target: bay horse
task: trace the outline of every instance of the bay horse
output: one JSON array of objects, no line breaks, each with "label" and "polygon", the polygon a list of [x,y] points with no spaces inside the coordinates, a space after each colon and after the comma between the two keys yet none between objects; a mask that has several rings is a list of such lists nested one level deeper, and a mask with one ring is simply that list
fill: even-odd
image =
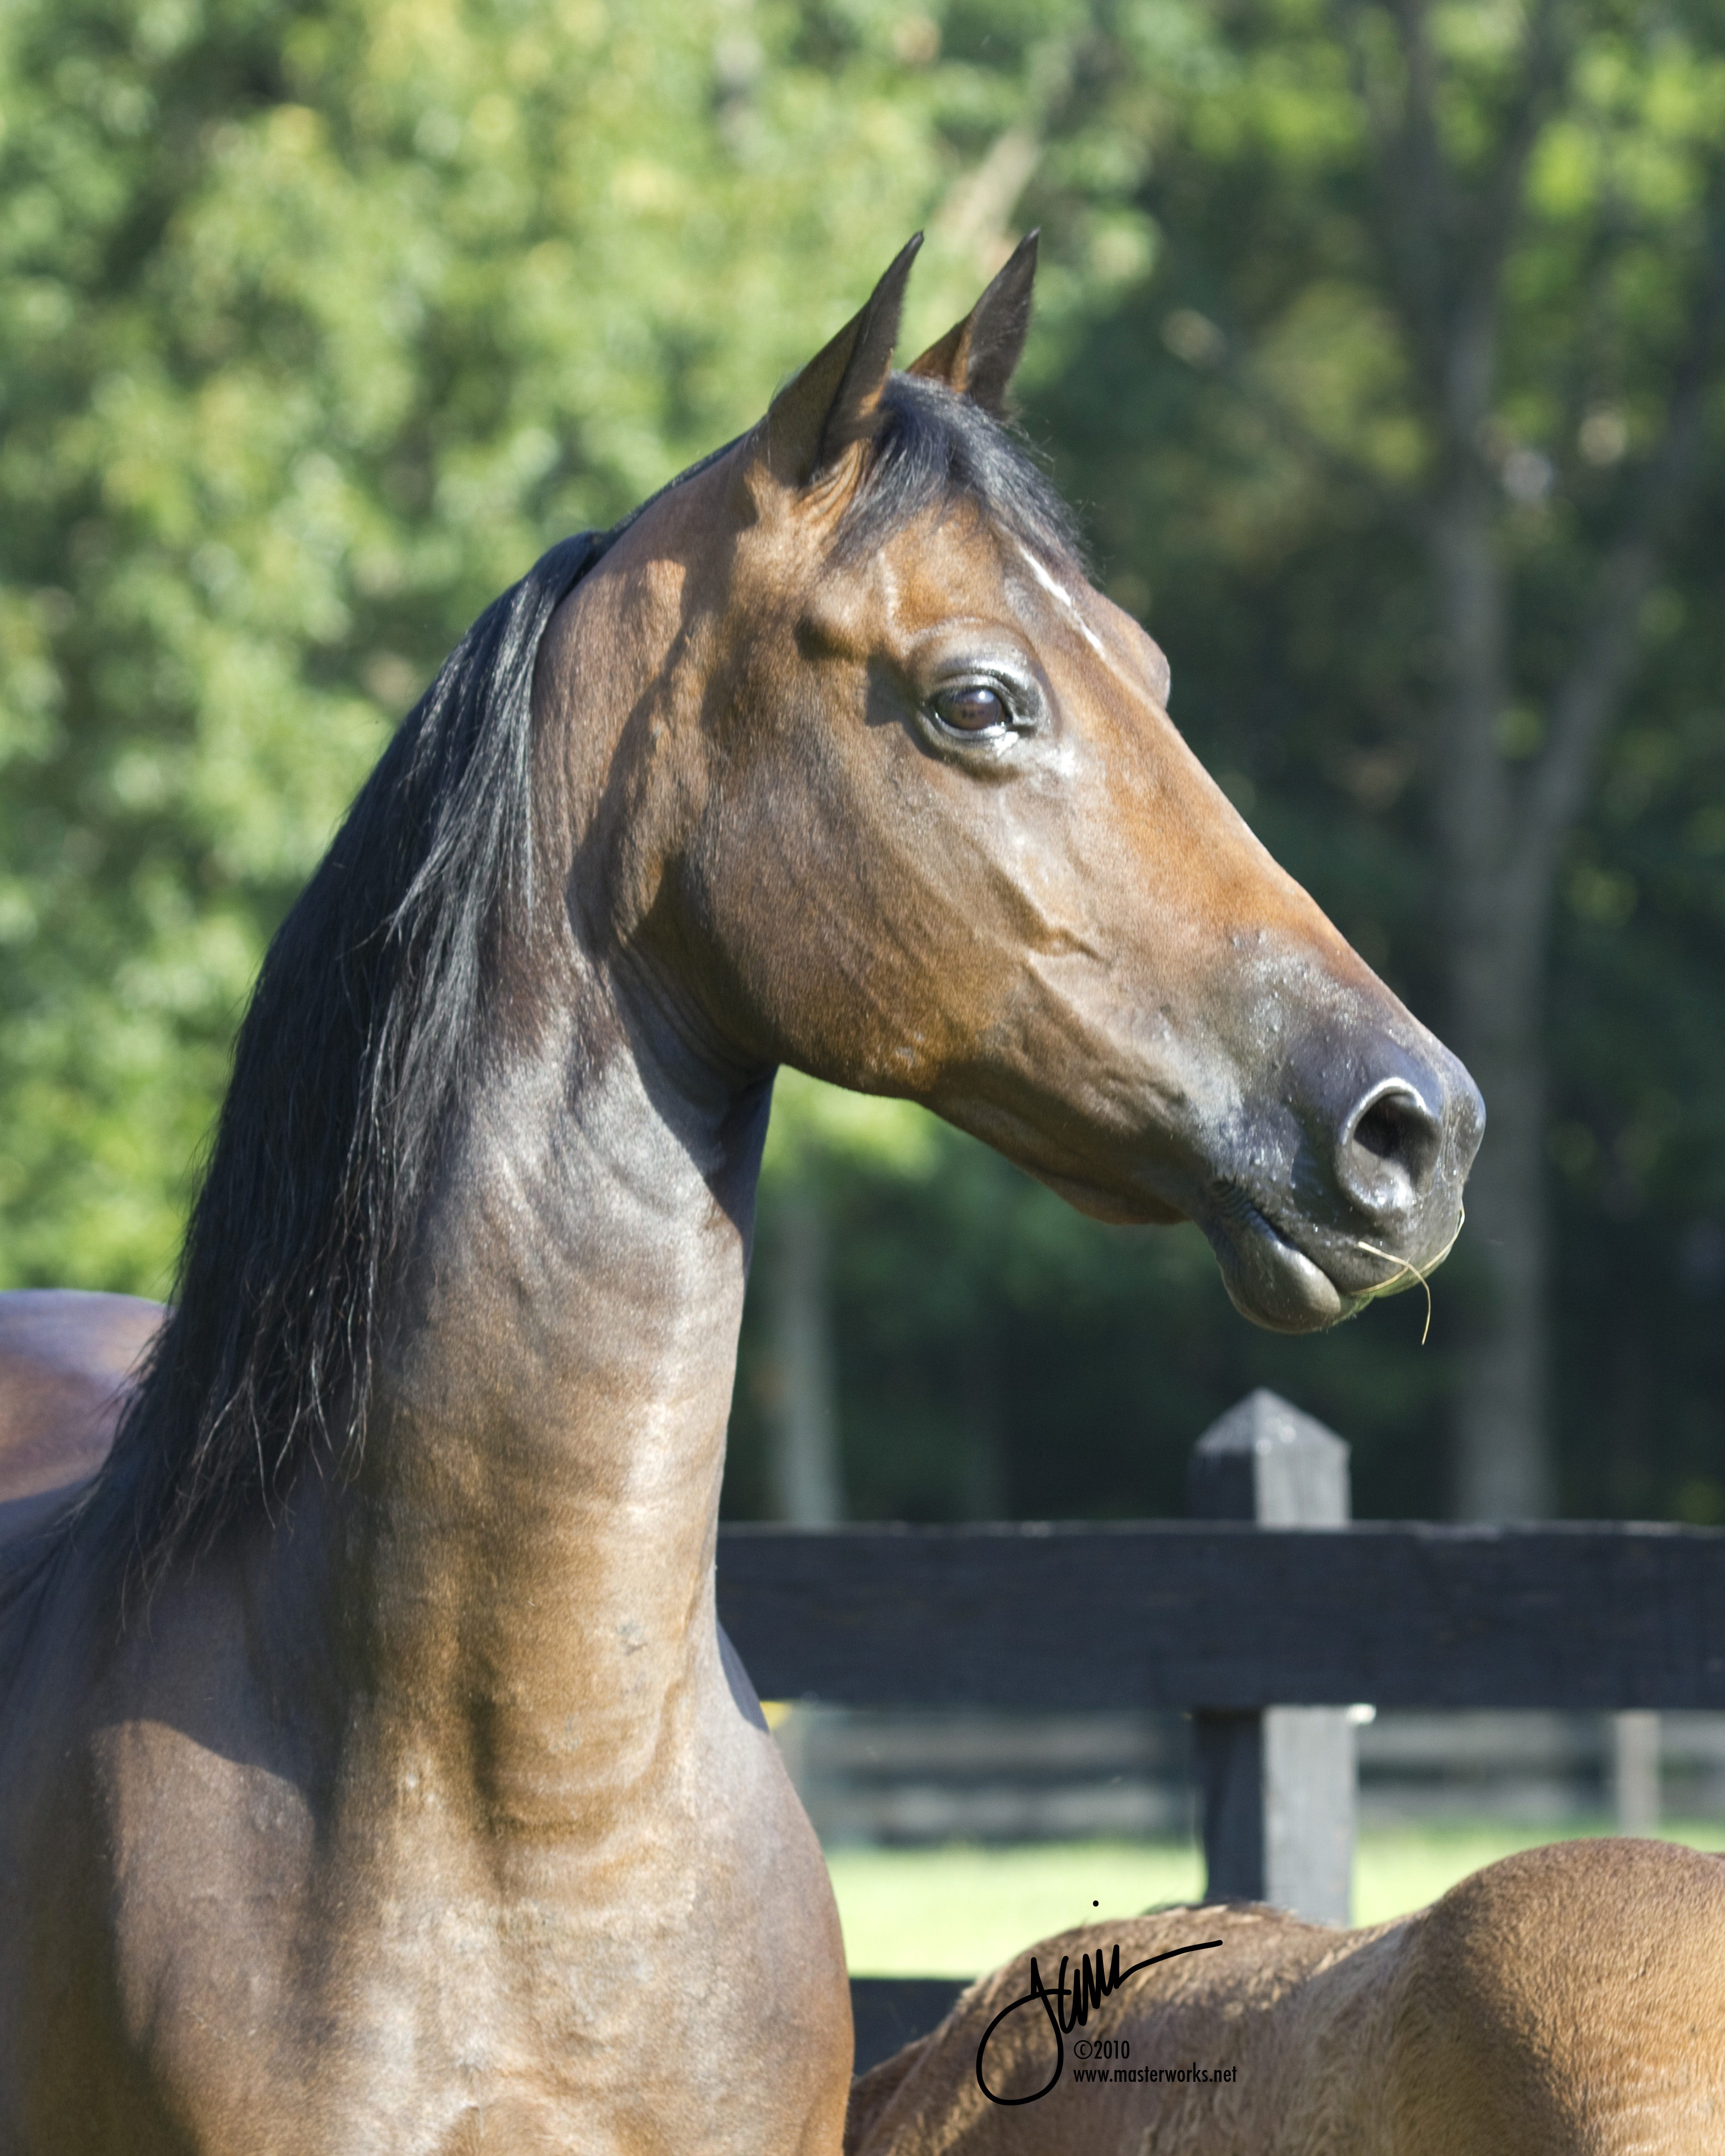
[{"label": "bay horse", "polygon": [[965,319],[903,373],[891,362],[912,242],[855,317],[774,399],[762,420],[613,530],[558,544],[479,620],[399,731],[269,952],[245,1022],[173,1299],[100,1473],[0,1554],[0,2145],[6,2156],[331,2152],[836,2152],[852,2058],[845,1956],[822,1856],[714,1607],[716,1507],[758,1165],[776,1067],[922,1102],[1105,1219],[1200,1223],[1245,1314],[1288,1332],[1322,1327],[1426,1271],[1450,1244],[1483,1114],[1472,1082],[1260,846],[1170,725],[1162,652],[1085,580],[1067,511],[999,421],[1029,317],[1034,244],[1024,244]]},{"label": "bay horse", "polygon": [[[1482,1868],[1422,1912],[1378,1926],[1341,1932],[1262,1906],[1176,1909],[1080,1928],[1042,1943],[967,1992],[939,2028],[859,2078],[854,2087],[845,2156],[1040,2156],[1055,2149],[1097,2156],[1718,2156],[1725,2148],[1725,1859],[1662,1842],[1603,1838],[1537,1848]],[[1214,1940],[1219,1945],[1150,1966],[1076,2021],[1057,2051],[1047,2009],[1022,2006],[1032,1953],[1047,1987],[1102,1954],[1104,1975],[1170,1950]]]}]

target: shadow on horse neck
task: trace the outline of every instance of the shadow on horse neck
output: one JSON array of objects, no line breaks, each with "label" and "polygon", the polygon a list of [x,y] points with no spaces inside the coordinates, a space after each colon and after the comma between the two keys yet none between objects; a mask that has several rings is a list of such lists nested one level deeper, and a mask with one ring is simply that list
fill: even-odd
[{"label": "shadow on horse neck", "polygon": [[[1290,1331],[1322,1326],[1430,1268],[1451,1240],[1481,1118],[1471,1083],[1261,850],[1168,722],[1167,663],[1142,629],[1087,586],[1065,511],[999,418],[1029,312],[1028,243],[965,321],[903,375],[890,367],[909,249],[864,309],[742,437],[610,533],[559,546],[478,623],[399,733],[264,961],[167,1324],[106,1467],[28,1573],[34,1634],[13,1656],[28,1903],[48,1925],[56,1881],[81,1911],[47,1957],[83,2013],[85,2074],[153,2088],[213,2145],[247,2102],[211,2037],[237,1968],[271,2030],[268,2087],[296,2087],[318,2030],[316,2118],[251,2117],[249,2146],[296,2150],[478,2104],[506,2148],[581,2128],[590,2147],[701,2143],[665,2122],[706,2106],[713,2148],[835,2148],[849,2058],[842,1953],[819,1856],[712,1607],[716,1507],[760,1151],[777,1067],[922,1102],[1104,1218],[1200,1222],[1246,1314]],[[142,1849],[165,1836],[123,1918],[69,1885],[95,1845]],[[629,2015],[655,1999],[663,2055],[644,2068]],[[137,1984],[176,2001],[146,2029],[128,2016]],[[64,1758],[83,1758],[78,1805],[55,1794]]]}]

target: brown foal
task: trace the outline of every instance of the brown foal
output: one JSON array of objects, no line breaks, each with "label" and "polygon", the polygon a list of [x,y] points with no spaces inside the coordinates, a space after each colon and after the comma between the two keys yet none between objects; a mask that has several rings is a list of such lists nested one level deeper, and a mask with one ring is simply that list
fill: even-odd
[{"label": "brown foal", "polygon": [[[564,543],[483,617],[402,729],[264,962],[175,1295],[105,1464],[77,1499],[0,1550],[0,2149],[8,2156],[408,2152],[836,2152],[852,2057],[844,1954],[821,1856],[713,1607],[716,1507],[760,1150],[776,1066],[922,1102],[1105,1218],[1199,1223],[1243,1311],[1283,1330],[1320,1327],[1430,1268],[1451,1242],[1482,1114],[1472,1083],[1266,854],[1171,726],[1162,653],[1085,580],[1060,505],[997,420],[1029,315],[1028,242],[962,323],[905,374],[891,359],[911,249],[753,429],[608,534]],[[31,1435],[33,1491],[74,1485],[100,1445],[69,1394],[58,1456]]]},{"label": "brown foal", "polygon": [[[1600,1839],[1536,1849],[1478,1871],[1424,1912],[1377,1928],[1339,1932],[1250,1904],[1173,1910],[1078,1929],[1041,1943],[968,1992],[941,2027],[858,2080],[854,2092],[846,2156],[1718,2156],[1725,2148],[1725,1859],[1659,1842]],[[1220,1943],[1147,1967],[1077,2021],[1069,1997],[1060,2056],[1048,2010],[1013,2004],[1025,1994],[1031,1953],[1050,1991],[1086,1957],[1122,1969],[1185,1943]]]}]

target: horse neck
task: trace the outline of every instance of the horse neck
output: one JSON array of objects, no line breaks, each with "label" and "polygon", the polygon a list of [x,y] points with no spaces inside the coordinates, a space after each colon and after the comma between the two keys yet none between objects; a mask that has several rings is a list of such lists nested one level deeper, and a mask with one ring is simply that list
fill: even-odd
[{"label": "horse neck", "polygon": [[335,1597],[347,1691],[394,1720],[387,1752],[411,1748],[424,1773],[459,1780],[493,1815],[530,1826],[590,1815],[578,1799],[622,1791],[665,1751],[667,1712],[692,1713],[701,1668],[716,1669],[711,1579],[719,1490],[767,1087],[734,1092],[612,1009],[596,1024],[592,980],[565,1028],[485,1082],[451,1155],[386,1326],[363,1466],[343,1525]]}]

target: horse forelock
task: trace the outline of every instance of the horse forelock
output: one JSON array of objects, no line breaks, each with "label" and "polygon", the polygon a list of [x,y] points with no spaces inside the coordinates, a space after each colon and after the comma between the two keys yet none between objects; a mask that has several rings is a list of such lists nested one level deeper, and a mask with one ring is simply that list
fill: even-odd
[{"label": "horse forelock", "polygon": [[886,385],[858,485],[839,523],[834,547],[841,558],[860,559],[923,516],[960,501],[973,505],[1009,537],[1052,564],[1083,573],[1084,550],[1076,517],[1020,439],[975,402],[940,383],[907,373],[895,373]]}]

